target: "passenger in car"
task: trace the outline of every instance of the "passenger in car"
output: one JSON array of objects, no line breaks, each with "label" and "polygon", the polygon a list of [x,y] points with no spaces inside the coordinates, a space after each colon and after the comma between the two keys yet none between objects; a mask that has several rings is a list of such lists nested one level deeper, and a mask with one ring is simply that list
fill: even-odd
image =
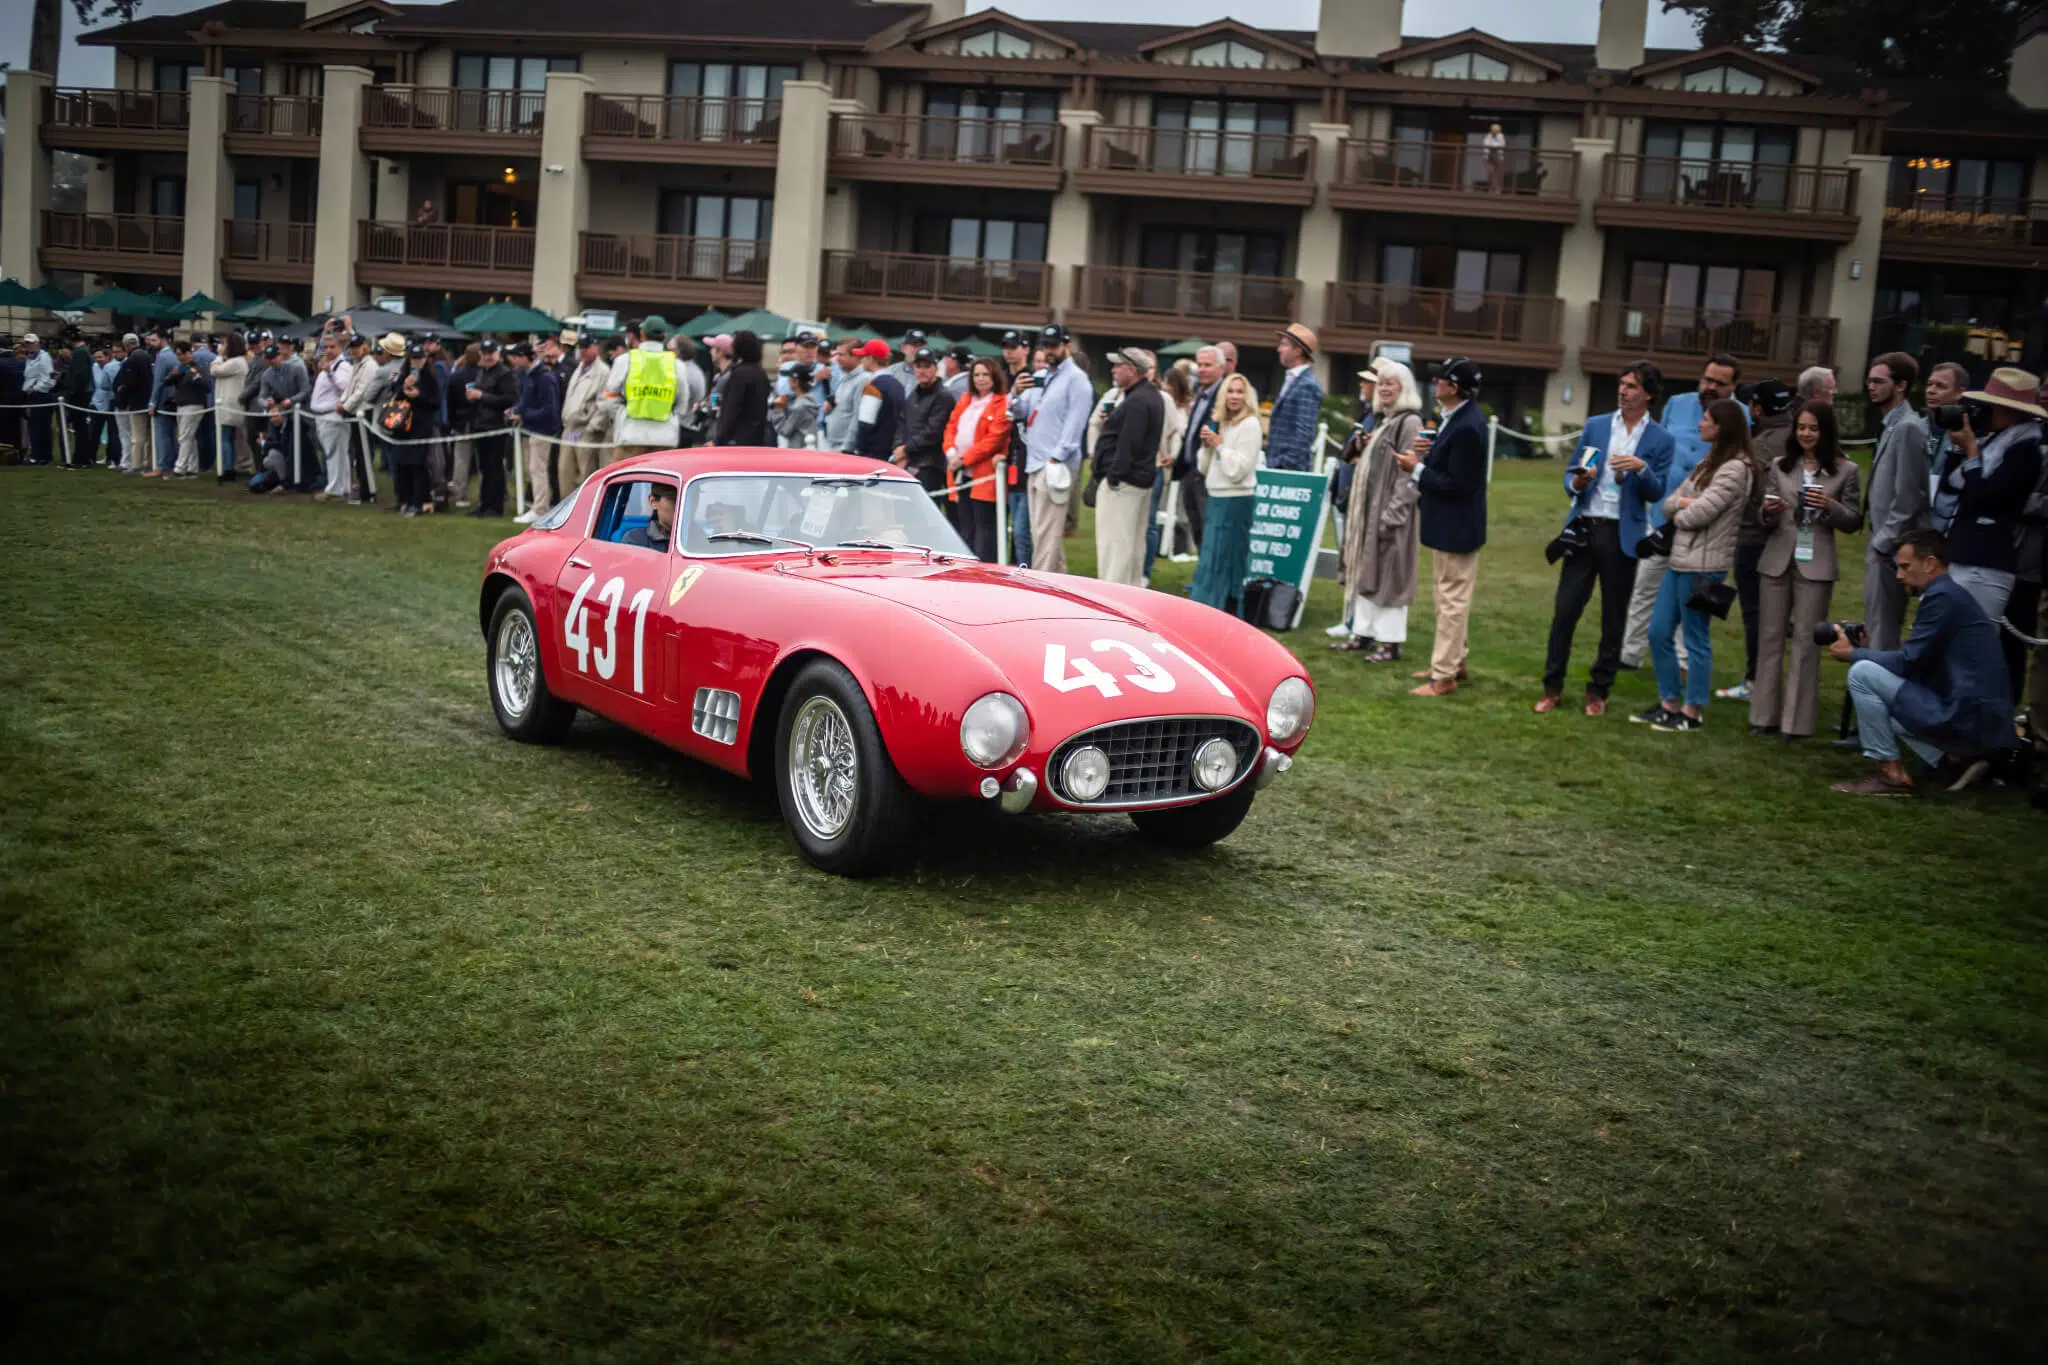
[{"label": "passenger in car", "polygon": [[631,529],[622,538],[621,543],[666,552],[670,546],[674,517],[676,491],[671,484],[655,484],[648,489],[650,519],[646,525]]}]

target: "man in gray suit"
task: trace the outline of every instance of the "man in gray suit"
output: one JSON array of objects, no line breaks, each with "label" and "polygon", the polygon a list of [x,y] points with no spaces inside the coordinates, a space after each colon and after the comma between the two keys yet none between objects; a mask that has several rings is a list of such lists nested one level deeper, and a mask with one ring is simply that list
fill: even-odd
[{"label": "man in gray suit", "polygon": [[[1917,361],[1902,352],[1891,352],[1873,359],[1866,378],[1866,392],[1874,412],[1881,415],[1882,425],[1869,476],[1864,509],[1869,533],[1864,583],[1864,612],[1872,650],[1898,649],[1906,603],[1905,592],[1894,571],[1893,554],[1904,537],[1929,525],[1929,460],[1927,423],[1909,405],[1908,394],[1917,373]],[[1958,401],[1968,379],[1959,366],[1943,363],[1930,372],[1927,391],[1929,404]],[[1953,385],[1954,397],[1944,396],[1943,380]]]}]

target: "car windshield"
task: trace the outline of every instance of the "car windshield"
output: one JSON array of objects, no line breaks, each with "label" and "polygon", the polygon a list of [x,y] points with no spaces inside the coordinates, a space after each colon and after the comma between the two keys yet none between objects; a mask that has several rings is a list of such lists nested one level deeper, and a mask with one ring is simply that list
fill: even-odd
[{"label": "car windshield", "polygon": [[[856,477],[792,474],[721,474],[698,476],[687,484],[681,518],[684,553],[702,557],[754,554],[809,546],[824,548],[851,545],[916,548],[965,557],[973,555],[929,495],[916,481],[897,477]],[[773,539],[765,545],[754,537]]]}]

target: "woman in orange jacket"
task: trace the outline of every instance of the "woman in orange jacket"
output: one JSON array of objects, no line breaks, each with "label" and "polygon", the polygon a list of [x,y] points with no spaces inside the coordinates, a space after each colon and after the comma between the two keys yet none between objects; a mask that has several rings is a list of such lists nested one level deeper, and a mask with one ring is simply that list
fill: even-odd
[{"label": "woman in orange jacket", "polygon": [[992,477],[997,454],[1008,454],[1011,426],[1006,397],[1008,384],[999,360],[979,357],[971,366],[968,386],[949,419],[944,439],[948,473],[947,495],[952,503],[954,523],[977,557],[988,562],[996,562],[996,501],[998,490]]}]

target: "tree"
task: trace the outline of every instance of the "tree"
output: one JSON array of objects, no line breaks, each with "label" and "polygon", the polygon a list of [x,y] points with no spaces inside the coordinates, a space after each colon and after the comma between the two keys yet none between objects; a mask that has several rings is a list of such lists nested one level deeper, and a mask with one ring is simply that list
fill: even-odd
[{"label": "tree", "polygon": [[1849,5],[1837,0],[1664,0],[1664,8],[1690,14],[1703,47],[1731,43],[1755,48],[1828,54],[1847,58],[1874,83],[1903,78],[1940,79],[2004,85],[2018,19],[2036,0],[1859,0]]}]

